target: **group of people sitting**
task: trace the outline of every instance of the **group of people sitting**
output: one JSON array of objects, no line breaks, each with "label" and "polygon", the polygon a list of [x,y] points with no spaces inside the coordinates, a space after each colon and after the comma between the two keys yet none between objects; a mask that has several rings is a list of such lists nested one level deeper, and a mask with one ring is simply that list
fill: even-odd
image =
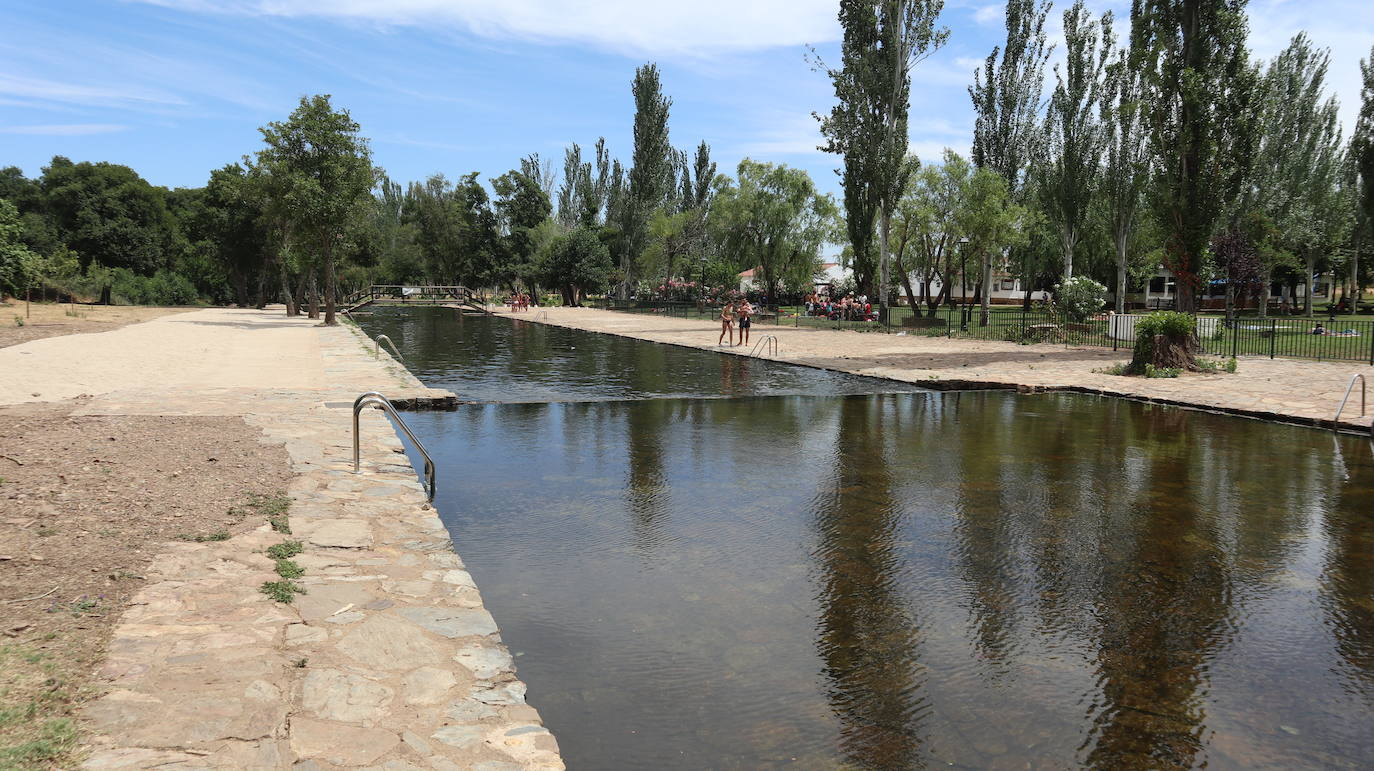
[{"label": "group of people sitting", "polygon": [[1353,329],[1347,329],[1343,331],[1335,331],[1329,330],[1320,322],[1318,322],[1309,334],[1321,336],[1348,337],[1358,337],[1359,333]]},{"label": "group of people sitting", "polygon": [[531,304],[531,298],[529,294],[523,292],[519,292],[511,296],[508,300],[511,312],[527,311]]},{"label": "group of people sitting", "polygon": [[825,295],[815,293],[805,297],[805,308],[808,316],[824,317],[834,321],[873,321],[878,318],[873,312],[871,303],[865,295],[846,295],[837,301]]}]

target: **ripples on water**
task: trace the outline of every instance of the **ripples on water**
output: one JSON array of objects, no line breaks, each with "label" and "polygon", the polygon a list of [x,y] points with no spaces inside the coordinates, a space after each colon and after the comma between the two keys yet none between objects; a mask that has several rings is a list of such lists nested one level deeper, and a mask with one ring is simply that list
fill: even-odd
[{"label": "ripples on water", "polygon": [[440,510],[514,652],[523,680],[573,768],[946,767],[1242,768],[1365,767],[1374,753],[1374,467],[1369,443],[1303,429],[1080,395],[920,394],[652,400],[607,403],[472,405],[451,413],[412,413],[406,418],[440,460]]}]

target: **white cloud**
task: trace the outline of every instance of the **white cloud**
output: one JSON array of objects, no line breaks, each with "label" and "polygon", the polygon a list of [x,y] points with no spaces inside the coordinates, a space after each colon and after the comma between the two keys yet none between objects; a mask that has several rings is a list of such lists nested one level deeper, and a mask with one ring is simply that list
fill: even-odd
[{"label": "white cloud", "polygon": [[737,150],[738,155],[764,160],[771,156],[788,155],[823,155],[818,148],[825,141],[820,132],[819,122],[809,114],[787,113],[776,115],[767,120],[768,127],[754,132],[754,138],[743,143]]},{"label": "white cloud", "polygon": [[13,134],[51,136],[78,136],[111,133],[127,130],[128,126],[116,124],[52,124],[48,125],[20,125],[8,126],[0,125],[0,134]]},{"label": "white cloud", "polygon": [[635,54],[696,56],[725,51],[743,51],[830,41],[840,37],[834,0],[713,0],[644,2],[633,0],[131,0],[184,11],[293,18],[323,18],[387,25],[425,26],[452,25],[486,37],[578,42]]},{"label": "white cloud", "polygon": [[180,105],[185,103],[181,98],[162,90],[123,86],[84,85],[16,75],[0,74],[0,95],[38,100],[99,106],[164,105]]}]

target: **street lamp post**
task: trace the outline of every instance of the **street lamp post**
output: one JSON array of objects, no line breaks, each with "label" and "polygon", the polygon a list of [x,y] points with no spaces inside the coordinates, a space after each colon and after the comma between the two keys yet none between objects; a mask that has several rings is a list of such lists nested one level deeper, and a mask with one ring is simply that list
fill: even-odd
[{"label": "street lamp post", "polygon": [[961,259],[961,295],[962,299],[961,316],[961,331],[968,331],[968,308],[967,285],[966,260],[966,246],[970,241],[965,235],[959,239]]}]

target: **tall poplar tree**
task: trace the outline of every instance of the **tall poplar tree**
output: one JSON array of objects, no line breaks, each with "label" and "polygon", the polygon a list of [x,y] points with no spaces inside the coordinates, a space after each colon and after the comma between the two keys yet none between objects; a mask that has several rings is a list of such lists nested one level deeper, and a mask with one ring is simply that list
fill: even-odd
[{"label": "tall poplar tree", "polygon": [[916,165],[907,157],[911,75],[913,68],[945,44],[950,31],[935,26],[944,0],[840,0],[839,19],[844,31],[841,68],[826,70],[833,83],[838,103],[827,118],[819,118],[827,142],[821,149],[844,156],[843,180],[850,235],[856,260],[871,256],[872,227],[875,216],[878,222],[878,279],[876,289],[884,320],[889,299],[890,221]]},{"label": "tall poplar tree", "polygon": [[1361,290],[1359,257],[1363,240],[1370,235],[1370,226],[1374,221],[1374,47],[1369,58],[1360,60],[1362,78],[1361,105],[1349,151],[1354,180],[1356,211],[1350,270],[1353,299],[1350,305],[1350,313],[1356,313]]},{"label": "tall poplar tree", "polygon": [[1046,213],[1058,232],[1065,280],[1073,276],[1073,259],[1093,198],[1101,166],[1101,155],[1106,135],[1098,114],[1098,106],[1104,90],[1104,75],[1113,46],[1110,11],[1096,21],[1092,19],[1082,0],[1077,0],[1063,16],[1066,53],[1063,71],[1055,65],[1056,86],[1051,96],[1045,118],[1044,145],[1045,155],[1041,164],[1042,178],[1038,187]]},{"label": "tall poplar tree", "polygon": [[653,62],[637,68],[632,87],[636,108],[633,130],[634,147],[631,167],[628,174],[628,194],[622,214],[622,251],[620,261],[623,277],[622,294],[626,297],[637,275],[637,260],[646,243],[649,220],[652,214],[676,188],[675,160],[676,152],[669,142],[668,120],[672,100],[663,95],[657,66]]},{"label": "tall poplar tree", "polygon": [[1336,98],[1325,94],[1325,78],[1329,63],[1329,52],[1313,48],[1305,33],[1298,33],[1270,65],[1263,78],[1260,114],[1261,139],[1255,164],[1255,186],[1260,207],[1278,229],[1286,246],[1306,264],[1304,311],[1311,315],[1313,273],[1323,242],[1332,229],[1332,220],[1345,214],[1337,211],[1337,189],[1343,160]]},{"label": "tall poplar tree", "polygon": [[[1027,197],[1027,171],[1037,148],[1038,128],[1045,63],[1051,50],[1046,41],[1044,26],[1050,7],[1048,0],[1008,0],[1005,13],[1007,36],[1005,47],[995,47],[981,68],[974,72],[974,83],[969,89],[975,112],[974,138],[971,158],[977,167],[990,169],[1003,177],[1007,184],[1008,195],[1013,203],[1024,203]],[[1026,307],[1030,302],[1030,271],[1023,272]]]},{"label": "tall poplar tree", "polygon": [[1133,50],[1128,46],[1117,51],[1105,74],[1105,88],[1101,105],[1101,118],[1104,135],[1104,165],[1099,195],[1106,212],[1116,260],[1115,308],[1117,313],[1125,313],[1127,282],[1127,254],[1130,241],[1137,224],[1139,207],[1149,171],[1146,137],[1143,117],[1145,109],[1140,72],[1131,60]]},{"label": "tall poplar tree", "polygon": [[1246,0],[1133,0],[1132,34],[1147,88],[1149,144],[1155,172],[1151,188],[1151,200],[1165,233],[1165,264],[1176,276],[1178,310],[1195,313],[1208,250],[1221,217],[1240,195],[1249,164],[1247,154],[1253,147],[1253,110],[1258,75],[1247,50]]}]

